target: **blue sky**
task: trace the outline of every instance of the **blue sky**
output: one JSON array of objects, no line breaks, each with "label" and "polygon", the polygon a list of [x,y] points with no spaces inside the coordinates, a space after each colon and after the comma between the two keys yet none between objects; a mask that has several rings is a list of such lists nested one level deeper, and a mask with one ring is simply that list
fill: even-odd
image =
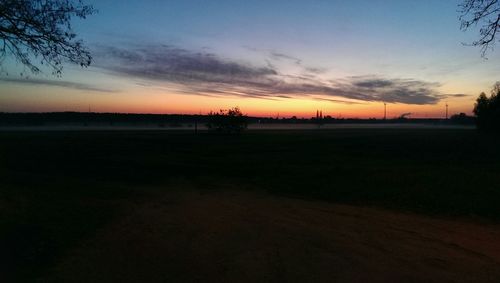
[{"label": "blue sky", "polygon": [[[74,29],[93,51],[94,66],[84,70],[69,65],[61,79],[48,75],[30,76],[29,83],[15,76],[18,68],[10,64],[5,66],[10,75],[0,83],[0,111],[20,111],[81,110],[87,104],[99,105],[101,111],[136,112],[197,112],[237,104],[253,113],[272,113],[280,109],[286,113],[315,111],[314,107],[338,109],[356,116],[370,116],[375,105],[384,102],[396,104],[392,109],[406,108],[420,116],[437,115],[445,102],[456,105],[456,111],[470,112],[474,99],[480,91],[487,91],[500,75],[499,52],[488,52],[488,60],[481,58],[479,49],[461,44],[475,40],[476,31],[462,32],[459,28],[458,0],[429,1],[162,1],[123,1],[102,0],[90,2],[100,12],[83,20],[74,20]],[[165,108],[152,108],[146,100],[170,104]],[[41,103],[39,108],[30,99]]]}]

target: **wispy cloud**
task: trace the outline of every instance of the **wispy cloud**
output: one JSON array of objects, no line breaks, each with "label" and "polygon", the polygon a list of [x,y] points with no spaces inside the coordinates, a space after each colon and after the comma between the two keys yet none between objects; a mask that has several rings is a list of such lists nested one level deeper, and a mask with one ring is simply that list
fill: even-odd
[{"label": "wispy cloud", "polygon": [[326,72],[327,70],[326,68],[310,67],[305,67],[305,70],[310,73],[317,74],[321,74]]},{"label": "wispy cloud", "polygon": [[[98,47],[96,66],[103,69],[109,70],[117,74],[132,77],[143,80],[160,82],[174,85],[176,89],[189,94],[212,96],[230,96],[269,99],[306,98],[345,103],[356,103],[372,101],[412,104],[434,104],[449,96],[438,91],[440,84],[435,82],[427,82],[415,79],[385,78],[375,76],[351,77],[344,79],[325,80],[318,75],[325,69],[319,68],[311,69],[306,77],[293,74],[287,74],[269,62],[263,62],[262,66],[253,65],[245,62],[226,59],[206,51],[193,51],[168,45],[155,45],[154,44],[123,48],[104,46]],[[297,64],[301,64],[301,59],[281,53],[273,52],[270,56],[277,60],[291,60]]]},{"label": "wispy cloud", "polygon": [[470,97],[469,95],[465,94],[446,94],[446,97],[457,98]]},{"label": "wispy cloud", "polygon": [[282,53],[271,51],[273,52],[270,52],[271,57],[276,60],[283,60],[281,59],[289,60],[293,61],[295,64],[300,65],[302,62],[302,60],[296,57],[292,56]]},{"label": "wispy cloud", "polygon": [[303,70],[306,73],[319,74],[327,72],[327,68],[304,66],[303,63],[304,60],[298,57],[285,53],[267,49],[261,49],[254,47],[248,46],[244,45],[246,46],[241,46],[245,49],[252,52],[259,53],[268,58],[265,60],[268,64],[272,64],[270,61],[286,63],[287,62],[291,62],[296,66],[300,66]]},{"label": "wispy cloud", "polygon": [[116,92],[116,90],[101,88],[87,84],[80,83],[68,81],[56,80],[41,79],[25,78],[0,78],[0,81],[11,83],[21,84],[28,85],[40,85],[53,86],[73,89],[89,91],[98,92],[105,92],[107,93],[112,92]]},{"label": "wispy cloud", "polygon": [[[258,78],[277,74],[275,70],[268,67],[254,67],[242,63],[222,60],[212,53],[200,52],[192,52],[187,50],[165,45],[159,46],[145,46],[133,49],[127,49],[112,47],[101,47],[97,53],[101,60],[94,64],[98,67],[109,69],[118,73],[144,78],[185,82],[192,81],[222,82],[226,80],[247,80],[250,78]],[[112,60],[103,60],[105,57]]]}]

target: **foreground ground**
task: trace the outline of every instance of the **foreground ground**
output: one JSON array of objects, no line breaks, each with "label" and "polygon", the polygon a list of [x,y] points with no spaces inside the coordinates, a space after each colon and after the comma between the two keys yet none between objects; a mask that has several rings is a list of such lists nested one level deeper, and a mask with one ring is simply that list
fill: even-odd
[{"label": "foreground ground", "polygon": [[367,281],[433,281],[496,282],[500,277],[500,187],[500,150],[498,137],[481,136],[470,130],[357,130],[260,132],[236,136],[193,135],[186,133],[120,132],[2,132],[0,139],[0,275],[10,280],[87,281],[239,281]]},{"label": "foreground ground", "polygon": [[190,191],[184,186],[182,191],[158,195],[155,201],[131,204],[129,215],[102,228],[67,253],[44,280],[66,282],[76,281],[83,282],[175,282],[179,281],[218,282],[451,282],[497,282],[500,278],[500,226],[466,223],[391,212],[380,209],[331,204],[317,201],[306,201],[273,196],[262,193],[234,191],[206,192]]}]

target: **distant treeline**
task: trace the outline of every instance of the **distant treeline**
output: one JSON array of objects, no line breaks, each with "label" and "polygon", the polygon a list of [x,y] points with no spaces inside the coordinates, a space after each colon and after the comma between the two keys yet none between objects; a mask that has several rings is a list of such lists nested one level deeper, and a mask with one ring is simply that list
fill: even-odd
[{"label": "distant treeline", "polygon": [[166,114],[133,114],[115,113],[71,112],[49,112],[47,113],[0,113],[0,125],[16,125],[39,126],[54,124],[105,124],[109,125],[120,124],[135,124],[139,125],[146,124],[164,125],[171,124],[171,125],[185,123],[205,122],[208,116],[196,115]]},{"label": "distant treeline", "polygon": [[[208,115],[163,114],[136,114],[114,113],[62,112],[36,113],[0,113],[0,125],[5,126],[41,126],[62,124],[79,125],[147,125],[163,127],[172,127],[195,123],[202,124],[207,123],[209,119]],[[246,117],[249,124],[257,123],[268,124],[277,123],[284,124],[345,124],[368,123],[366,124],[397,123],[456,124],[471,125],[475,123],[475,118],[462,113],[453,116],[449,119],[428,118],[422,119],[410,118],[380,119],[334,118],[329,116],[321,118],[299,118],[295,117],[287,118],[253,117]]]}]

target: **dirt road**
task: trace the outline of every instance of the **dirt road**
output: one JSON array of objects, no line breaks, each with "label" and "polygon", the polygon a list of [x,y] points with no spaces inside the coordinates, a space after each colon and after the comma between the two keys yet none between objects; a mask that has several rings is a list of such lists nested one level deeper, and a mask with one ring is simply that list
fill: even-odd
[{"label": "dirt road", "polygon": [[189,191],[160,194],[154,201],[131,203],[128,215],[100,230],[91,238],[85,240],[65,257],[46,279],[71,282],[256,282],[500,282],[500,226],[431,218],[412,214],[405,214],[374,208],[339,205],[323,202],[299,200],[252,192],[204,192]]}]

